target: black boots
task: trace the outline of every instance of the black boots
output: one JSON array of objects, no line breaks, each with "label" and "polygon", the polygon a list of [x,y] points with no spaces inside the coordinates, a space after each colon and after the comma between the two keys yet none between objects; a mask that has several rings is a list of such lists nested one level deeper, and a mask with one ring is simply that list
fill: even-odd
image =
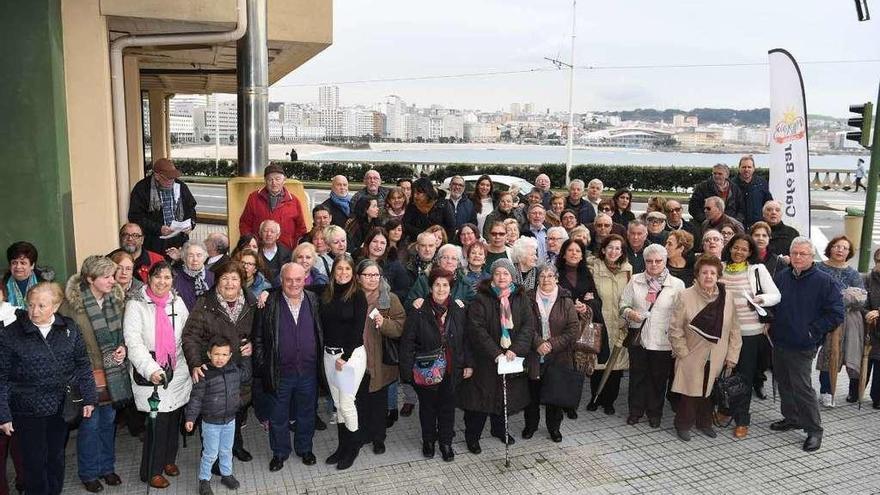
[{"label": "black boots", "polygon": [[359,435],[357,431],[353,432],[349,431],[345,425],[341,423],[339,430],[339,444],[337,470],[345,470],[352,466],[359,453],[360,447]]}]

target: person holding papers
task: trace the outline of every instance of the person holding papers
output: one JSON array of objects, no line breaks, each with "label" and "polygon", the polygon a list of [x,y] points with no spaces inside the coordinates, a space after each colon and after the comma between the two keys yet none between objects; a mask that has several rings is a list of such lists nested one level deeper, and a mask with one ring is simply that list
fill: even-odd
[{"label": "person holding papers", "polygon": [[473,370],[464,349],[465,311],[461,305],[451,297],[451,289],[455,278],[453,273],[438,266],[432,269],[427,278],[430,292],[425,302],[407,316],[400,344],[400,374],[402,382],[413,384],[419,399],[419,413],[423,444],[422,454],[427,458],[434,458],[435,444],[439,438],[440,449],[443,460],[447,462],[454,460],[454,452],[451,445],[454,434],[455,408],[455,391],[459,384],[472,376]]},{"label": "person holding papers", "polygon": [[144,237],[143,248],[166,256],[168,248],[178,248],[188,241],[191,230],[195,228],[196,209],[196,201],[186,184],[179,180],[181,174],[170,159],[160,157],[152,164],[152,173],[137,183],[132,189],[128,214],[128,221],[140,225],[143,230]]},{"label": "person holding papers", "polygon": [[[504,360],[511,362],[524,359],[530,350],[535,326],[531,303],[522,289],[518,271],[507,258],[495,260],[490,269],[491,278],[480,282],[477,287],[477,296],[468,308],[466,338],[473,365],[473,377],[462,382],[458,390],[459,407],[464,410],[465,436],[468,450],[477,455],[482,451],[479,442],[487,417],[490,417],[491,435],[511,445],[515,440],[505,433],[503,378],[498,374],[499,361]],[[523,410],[530,401],[526,373],[507,374],[507,413],[511,414]]]},{"label": "person holding papers", "polygon": [[325,461],[329,464],[336,464],[340,470],[349,468],[357,457],[360,449],[358,412],[355,403],[356,392],[365,376],[367,359],[363,336],[368,306],[367,298],[354,279],[355,265],[350,255],[343,253],[336,255],[331,271],[330,280],[321,298],[320,316],[324,333],[323,363],[331,395],[337,411],[338,447]]}]

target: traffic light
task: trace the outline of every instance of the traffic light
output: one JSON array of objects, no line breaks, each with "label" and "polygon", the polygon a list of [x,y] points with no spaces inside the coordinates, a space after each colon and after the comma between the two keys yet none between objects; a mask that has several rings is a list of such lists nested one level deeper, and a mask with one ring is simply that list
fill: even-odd
[{"label": "traffic light", "polygon": [[857,105],[850,105],[849,111],[860,115],[860,117],[854,118],[850,118],[847,122],[848,126],[859,128],[859,131],[846,132],[846,139],[860,143],[864,148],[871,148],[871,133],[873,110],[873,105],[870,101],[866,103]]}]

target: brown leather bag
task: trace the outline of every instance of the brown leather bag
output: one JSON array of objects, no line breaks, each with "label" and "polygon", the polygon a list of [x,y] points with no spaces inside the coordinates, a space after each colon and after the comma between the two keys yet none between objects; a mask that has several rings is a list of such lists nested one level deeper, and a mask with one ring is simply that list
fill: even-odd
[{"label": "brown leather bag", "polygon": [[597,356],[601,349],[601,339],[603,328],[602,324],[593,322],[593,314],[591,308],[587,307],[587,311],[579,316],[580,329],[578,338],[575,342],[574,349],[574,358],[577,369],[587,375],[592,375],[597,362]]}]

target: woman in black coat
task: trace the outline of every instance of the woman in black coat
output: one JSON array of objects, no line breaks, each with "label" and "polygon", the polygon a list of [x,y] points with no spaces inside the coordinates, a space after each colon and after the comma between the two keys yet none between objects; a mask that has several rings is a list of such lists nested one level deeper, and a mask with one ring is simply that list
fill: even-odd
[{"label": "woman in black coat", "polygon": [[405,237],[411,242],[415,242],[418,235],[433,225],[441,225],[445,231],[448,239],[452,239],[455,231],[455,219],[451,204],[445,198],[440,198],[438,193],[429,179],[424,177],[416,180],[413,185],[412,200],[406,209],[403,219]]},{"label": "woman in black coat", "polygon": [[[427,458],[434,458],[434,443],[439,439],[440,449],[443,460],[449,462],[455,458],[451,444],[454,434],[455,404],[455,392],[459,383],[470,378],[474,373],[465,350],[465,310],[450,297],[454,274],[435,266],[429,274],[428,281],[431,288],[430,297],[419,309],[414,309],[407,317],[400,345],[400,375],[403,382],[413,384],[419,399],[419,413],[423,443],[423,455]],[[447,364],[440,385],[424,386],[414,383],[414,357],[427,355],[442,348]]]},{"label": "woman in black coat", "polygon": [[[493,263],[490,271],[492,278],[479,283],[477,297],[468,308],[466,339],[470,349],[474,371],[472,378],[463,382],[458,390],[459,407],[464,410],[466,444],[470,452],[477,454],[481,452],[479,442],[487,417],[491,417],[491,434],[503,442],[513,445],[514,439],[504,431],[502,378],[497,372],[497,362],[501,359],[512,360],[518,356],[525,358],[530,350],[535,326],[531,303],[516,280],[518,272],[508,259],[499,259]],[[525,408],[530,401],[526,374],[507,375],[507,414],[515,413]],[[510,328],[502,328],[501,316],[509,317]]]}]

